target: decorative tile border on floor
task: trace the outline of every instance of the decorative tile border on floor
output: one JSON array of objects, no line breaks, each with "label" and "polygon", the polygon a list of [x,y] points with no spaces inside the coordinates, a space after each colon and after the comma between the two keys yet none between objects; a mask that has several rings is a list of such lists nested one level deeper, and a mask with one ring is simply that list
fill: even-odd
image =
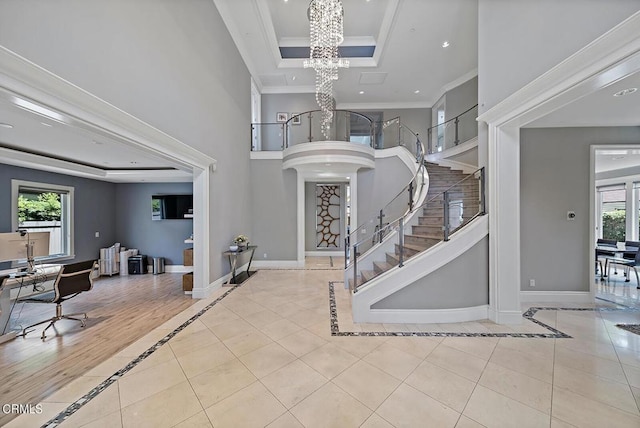
[{"label": "decorative tile border on floor", "polygon": [[129,363],[123,368],[119,370],[79,399],[73,403],[52,419],[45,423],[41,428],[51,428],[56,427],[67,419],[90,401],[95,398],[102,392],[139,364],[175,336],[216,305],[232,292],[243,285],[246,281],[242,283],[234,286],[194,315],[174,330],[169,333]]},{"label": "decorative tile border on floor", "polygon": [[339,328],[334,286],[335,283],[345,283],[342,281],[329,281],[329,298],[331,321],[331,330],[332,336],[394,336],[417,337],[502,337],[525,338],[548,338],[552,339],[563,338],[572,338],[572,337],[532,317],[540,310],[573,311],[637,311],[637,309],[618,304],[617,305],[623,308],[573,308],[551,307],[530,307],[523,315],[524,318],[550,331],[550,333],[481,333],[459,332],[350,332],[341,332]]},{"label": "decorative tile border on floor", "polygon": [[635,334],[640,336],[640,324],[616,324],[617,327]]}]

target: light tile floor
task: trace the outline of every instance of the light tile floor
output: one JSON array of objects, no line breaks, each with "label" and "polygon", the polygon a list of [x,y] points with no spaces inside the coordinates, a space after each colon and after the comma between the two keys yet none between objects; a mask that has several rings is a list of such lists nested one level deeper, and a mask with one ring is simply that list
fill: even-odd
[{"label": "light tile floor", "polygon": [[[263,270],[236,289],[62,422],[61,427],[394,427],[640,427],[640,336],[616,328],[615,322],[640,323],[640,312],[539,310],[535,318],[574,337],[570,339],[495,337],[332,337],[330,327],[328,282],[341,280],[342,270],[320,270],[316,261],[311,270]],[[228,290],[224,288],[211,298],[201,301],[45,400],[42,415],[23,415],[13,420],[7,427],[33,427],[45,423]],[[340,331],[549,332],[545,328],[526,320],[520,326],[499,326],[487,321],[453,324],[360,325],[349,321],[349,293],[336,281],[335,292]]]}]

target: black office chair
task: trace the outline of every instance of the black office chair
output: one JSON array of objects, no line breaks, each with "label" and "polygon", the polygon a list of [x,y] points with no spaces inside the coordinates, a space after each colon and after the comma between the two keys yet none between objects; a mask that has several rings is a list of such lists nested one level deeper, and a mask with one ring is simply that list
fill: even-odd
[{"label": "black office chair", "polygon": [[[87,317],[87,313],[75,313],[66,315],[62,313],[62,302],[63,302],[91,289],[93,281],[92,275],[95,265],[95,261],[85,261],[62,266],[56,278],[53,291],[46,293],[18,300],[21,302],[42,303],[56,303],[56,315],[51,318],[31,325],[23,329],[22,335],[26,337],[27,330],[38,325],[49,322],[49,325],[42,331],[42,340],[46,339],[46,330],[51,327],[58,321],[62,319],[68,319],[80,322],[83,328]],[[75,318],[79,315],[83,315],[83,318]]]}]

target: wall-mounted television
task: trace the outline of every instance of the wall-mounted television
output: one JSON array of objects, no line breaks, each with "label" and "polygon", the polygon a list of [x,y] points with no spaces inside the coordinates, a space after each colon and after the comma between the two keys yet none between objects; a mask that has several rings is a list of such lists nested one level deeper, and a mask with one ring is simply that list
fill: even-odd
[{"label": "wall-mounted television", "polygon": [[177,219],[193,218],[193,195],[152,195],[152,220]]}]

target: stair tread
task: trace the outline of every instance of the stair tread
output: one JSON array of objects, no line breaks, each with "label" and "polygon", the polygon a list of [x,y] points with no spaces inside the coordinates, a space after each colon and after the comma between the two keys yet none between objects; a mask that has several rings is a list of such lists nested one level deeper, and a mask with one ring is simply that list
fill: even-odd
[{"label": "stair tread", "polygon": [[426,234],[419,234],[413,233],[411,234],[405,234],[405,237],[426,238],[431,239],[439,239],[441,238],[436,235]]},{"label": "stair tread", "polygon": [[385,272],[391,269],[394,266],[389,263],[381,261],[375,261],[374,263],[373,261],[374,269],[375,270],[377,269],[381,272],[379,273]]},{"label": "stair tread", "polygon": [[363,280],[363,283],[368,281],[374,278],[377,274],[375,271],[371,270],[361,270],[360,273]]},{"label": "stair tread", "polygon": [[429,247],[427,247],[422,245],[411,244],[405,243],[402,245],[406,248],[419,252],[424,250]]}]

